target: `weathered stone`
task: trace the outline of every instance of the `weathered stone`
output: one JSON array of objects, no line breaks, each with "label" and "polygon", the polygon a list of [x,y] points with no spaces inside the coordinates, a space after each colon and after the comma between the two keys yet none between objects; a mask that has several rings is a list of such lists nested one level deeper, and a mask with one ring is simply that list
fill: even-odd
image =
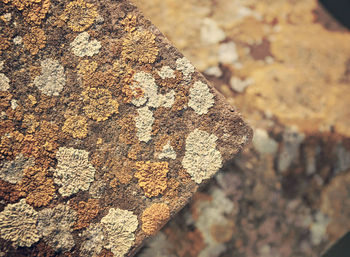
[{"label": "weathered stone", "polygon": [[[0,0],[0,218],[0,228],[5,228],[0,233],[0,256],[132,256],[149,236],[154,234],[187,203],[202,181],[206,181],[216,173],[221,166],[236,155],[252,139],[252,132],[235,109],[226,103],[223,98],[179,51],[128,1],[67,0],[63,1],[35,0],[22,1]],[[203,35],[205,41],[212,30],[218,35],[211,43],[219,42],[225,35],[208,19]],[[28,217],[20,216],[22,210]]]}]

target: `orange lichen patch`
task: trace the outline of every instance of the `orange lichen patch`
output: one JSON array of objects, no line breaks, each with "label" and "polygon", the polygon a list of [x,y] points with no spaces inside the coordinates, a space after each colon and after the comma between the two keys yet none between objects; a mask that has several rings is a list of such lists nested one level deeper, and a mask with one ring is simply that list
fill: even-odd
[{"label": "orange lichen patch", "polygon": [[68,133],[74,137],[72,138],[77,138],[82,139],[86,137],[88,132],[87,121],[87,120],[85,117],[78,115],[74,116],[68,116],[66,119],[62,128],[62,131]]},{"label": "orange lichen patch", "polygon": [[24,170],[24,174],[23,178],[16,186],[17,190],[21,191],[21,196],[26,197],[26,202],[32,206],[39,207],[48,205],[52,198],[55,192],[54,182],[53,182],[52,178],[47,177],[47,170],[37,166],[33,166],[35,167],[30,167]]},{"label": "orange lichen patch", "polygon": [[23,11],[23,14],[28,22],[31,22],[35,24],[40,24],[45,17],[51,5],[50,0],[34,0],[32,4]]},{"label": "orange lichen patch", "polygon": [[118,113],[118,109],[119,105],[117,100],[113,99],[111,94],[109,90],[101,88],[89,88],[82,92],[83,97],[83,101],[85,105],[83,108],[85,113],[88,117],[97,121],[102,121],[106,120],[113,114]]},{"label": "orange lichen patch", "polygon": [[45,34],[43,30],[37,27],[32,27],[30,32],[26,34],[23,38],[23,41],[24,45],[29,52],[33,55],[35,55],[37,54],[39,50],[44,48],[46,44],[46,38]]},{"label": "orange lichen patch", "polygon": [[15,202],[21,197],[21,193],[16,187],[16,186],[12,184],[7,182],[0,179],[0,199],[2,199],[6,201],[7,202]]},{"label": "orange lichen patch", "polygon": [[101,249],[103,250],[99,253],[98,257],[112,257],[115,255],[110,251],[105,249]]},{"label": "orange lichen patch", "polygon": [[155,61],[158,54],[158,49],[155,42],[155,35],[148,31],[135,31],[127,34],[124,38],[122,49],[122,57],[127,60],[137,61],[143,63],[152,63]]},{"label": "orange lichen patch", "polygon": [[137,17],[133,15],[129,14],[128,14],[126,18],[120,22],[124,27],[124,28],[127,32],[131,32],[135,31],[137,24]]},{"label": "orange lichen patch", "polygon": [[136,129],[134,117],[132,115],[128,115],[117,121],[118,125],[121,126],[119,138],[119,141],[125,144],[130,144],[132,145],[138,142],[138,140],[136,136]]},{"label": "orange lichen patch", "polygon": [[180,89],[175,96],[175,100],[173,105],[172,108],[173,111],[179,111],[183,109],[187,106],[189,99],[188,94],[189,96],[189,88],[185,87],[181,87]]},{"label": "orange lichen patch", "polygon": [[33,3],[39,3],[42,1],[40,0],[1,0],[5,3],[10,3],[19,10],[23,10],[24,8],[28,7]]},{"label": "orange lichen patch", "polygon": [[167,174],[169,170],[168,166],[168,162],[152,162],[149,161],[145,162],[136,162],[136,167],[137,171],[134,176],[138,179],[139,186],[143,189],[147,197],[157,196],[163,193],[167,187]]},{"label": "orange lichen patch", "polygon": [[14,126],[15,126],[12,121],[8,120],[1,120],[0,123],[0,137],[4,136],[4,135],[13,131],[14,131]]},{"label": "orange lichen patch", "polygon": [[110,168],[110,174],[114,177],[111,181],[110,183],[113,188],[117,185],[122,184],[128,184],[131,180],[133,176],[132,171],[134,167],[134,162],[131,161],[126,158],[124,158],[121,160],[112,159],[108,165]]},{"label": "orange lichen patch", "polygon": [[26,128],[26,132],[29,133],[34,133],[36,129],[39,125],[40,124],[37,120],[36,116],[32,114],[25,114],[23,119],[22,122],[22,127]]},{"label": "orange lichen patch", "polygon": [[177,200],[179,193],[178,186],[179,188],[180,184],[175,178],[170,178],[167,183],[167,187],[165,191],[164,192],[164,197],[170,200],[175,201]]},{"label": "orange lichen patch", "polygon": [[137,142],[131,145],[127,155],[129,159],[136,160],[139,153],[141,152],[142,148],[138,140]]},{"label": "orange lichen patch", "polygon": [[10,45],[10,42],[8,38],[4,35],[0,34],[0,54],[2,54],[2,51],[6,50]]},{"label": "orange lichen patch", "polygon": [[95,218],[98,215],[99,211],[99,200],[97,199],[88,199],[87,203],[86,201],[81,201],[73,207],[77,212],[78,219],[76,222],[74,226],[74,230],[78,230],[86,227],[90,224],[91,220]]},{"label": "orange lichen patch", "polygon": [[66,7],[64,12],[60,18],[67,23],[70,29],[77,32],[81,32],[89,28],[94,22],[98,14],[97,9],[97,8],[94,4],[88,3],[83,0],[77,0],[69,3]]},{"label": "orange lichen patch", "polygon": [[141,221],[142,219],[142,229],[146,234],[150,235],[154,235],[161,227],[170,217],[170,212],[169,208],[166,204],[162,203],[157,203],[153,204],[145,210],[142,214]]}]

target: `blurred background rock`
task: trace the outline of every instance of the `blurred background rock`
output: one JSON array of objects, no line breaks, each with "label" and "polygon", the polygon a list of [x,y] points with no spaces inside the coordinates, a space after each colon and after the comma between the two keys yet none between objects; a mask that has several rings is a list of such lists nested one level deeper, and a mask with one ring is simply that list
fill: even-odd
[{"label": "blurred background rock", "polygon": [[174,219],[139,253],[138,257],[153,256],[264,256],[268,257],[289,256],[318,256],[337,239],[350,229],[350,43],[350,32],[335,21],[316,0],[189,0],[185,1],[163,0],[132,0],[160,29],[226,97],[229,103],[235,104],[254,128],[255,132],[253,144],[234,161],[223,169],[210,184],[197,193],[192,202]]}]

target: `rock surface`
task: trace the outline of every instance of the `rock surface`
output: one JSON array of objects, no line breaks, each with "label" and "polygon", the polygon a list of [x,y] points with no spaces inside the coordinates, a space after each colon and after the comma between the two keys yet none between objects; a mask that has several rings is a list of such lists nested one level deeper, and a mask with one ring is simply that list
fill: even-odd
[{"label": "rock surface", "polygon": [[[233,157],[251,140],[252,132],[235,109],[226,103],[223,98],[194,67],[159,31],[153,24],[142,16],[135,6],[126,1],[86,1],[82,0],[66,1],[32,0],[24,1],[0,0],[0,212],[0,256],[132,256],[150,234],[154,234],[187,203],[202,181],[209,179],[225,163]],[[206,33],[216,29],[208,20]]]}]

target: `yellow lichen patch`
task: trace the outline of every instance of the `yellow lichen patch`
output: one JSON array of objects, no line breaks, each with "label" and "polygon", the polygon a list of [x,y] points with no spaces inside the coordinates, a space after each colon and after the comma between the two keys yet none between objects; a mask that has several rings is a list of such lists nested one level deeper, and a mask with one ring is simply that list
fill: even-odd
[{"label": "yellow lichen patch", "polygon": [[86,201],[81,201],[76,205],[72,207],[77,211],[78,219],[75,224],[74,229],[76,230],[87,227],[92,219],[93,219],[98,215],[99,209],[99,201],[96,199],[88,199],[87,203]]},{"label": "yellow lichen patch", "polygon": [[40,49],[44,48],[46,44],[46,38],[45,34],[43,30],[37,27],[32,27],[30,32],[26,34],[23,38],[23,42],[26,48],[32,55],[36,55]]},{"label": "yellow lichen patch", "polygon": [[81,32],[89,28],[94,22],[98,14],[97,9],[97,8],[94,4],[88,3],[83,0],[76,0],[78,1],[73,1],[68,4],[67,5],[63,14],[60,18],[65,21],[68,25],[70,29],[77,32]]},{"label": "yellow lichen patch", "polygon": [[129,14],[128,14],[126,18],[122,21],[121,22],[121,23],[124,27],[125,30],[129,32],[131,32],[135,31],[137,24],[137,17],[133,15]]},{"label": "yellow lichen patch", "polygon": [[118,109],[119,105],[117,100],[113,99],[111,94],[109,90],[101,88],[89,88],[82,92],[83,97],[83,101],[85,105],[83,108],[86,115],[90,118],[99,122],[106,120],[113,114],[118,113]]},{"label": "yellow lichen patch", "polygon": [[121,126],[119,137],[119,141],[125,144],[135,144],[139,141],[138,140],[136,136],[136,128],[134,119],[132,115],[128,115],[117,121],[118,125]]},{"label": "yellow lichen patch", "polygon": [[18,191],[21,191],[21,196],[25,196],[27,203],[36,207],[46,206],[50,202],[53,197],[55,190],[54,184],[52,178],[47,177],[47,171],[40,167],[30,167],[23,171],[24,175],[23,178],[16,187]]},{"label": "yellow lichen patch", "polygon": [[74,116],[68,116],[62,128],[62,131],[67,133],[73,136],[73,138],[77,138],[81,139],[85,138],[88,132],[87,124],[87,120],[85,117],[78,115]]},{"label": "yellow lichen patch", "polygon": [[35,0],[30,2],[32,2],[32,4],[23,11],[23,15],[24,15],[26,20],[35,24],[41,24],[42,21],[45,17],[51,5],[50,0]]},{"label": "yellow lichen patch", "polygon": [[87,60],[83,60],[78,64],[77,69],[78,72],[84,79],[89,78],[93,75],[96,70],[98,66],[98,64],[94,61]]},{"label": "yellow lichen patch", "polygon": [[143,189],[146,196],[148,197],[157,196],[163,193],[167,187],[167,178],[166,176],[169,170],[168,167],[168,162],[152,162],[149,161],[145,162],[136,162],[136,167],[137,171],[134,176],[138,179],[139,186]]},{"label": "yellow lichen patch", "polygon": [[124,39],[122,49],[122,57],[127,60],[129,59],[135,61],[143,63],[152,63],[155,61],[158,54],[158,49],[155,42],[155,35],[148,31],[136,31],[127,34]]},{"label": "yellow lichen patch", "polygon": [[145,210],[142,214],[142,229],[146,234],[150,235],[154,235],[161,227],[170,217],[170,212],[169,208],[166,204],[162,203],[157,203],[153,204]]}]

